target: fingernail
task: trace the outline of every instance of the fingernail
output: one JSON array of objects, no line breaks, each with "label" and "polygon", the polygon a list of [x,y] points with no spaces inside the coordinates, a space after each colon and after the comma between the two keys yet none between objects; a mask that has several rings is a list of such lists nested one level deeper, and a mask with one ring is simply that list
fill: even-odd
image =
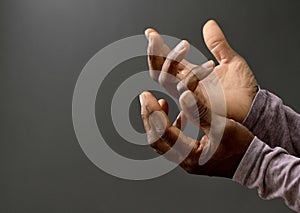
[{"label": "fingernail", "polygon": [[153,33],[149,33],[148,36],[148,46],[151,46],[152,45],[154,40],[154,36]]},{"label": "fingernail", "polygon": [[197,106],[197,102],[191,91],[188,90],[184,92],[181,97],[182,97],[182,101],[183,101],[187,108],[195,107]]},{"label": "fingernail", "polygon": [[184,81],[180,81],[177,85],[177,90],[180,95],[189,89],[187,87],[183,82]]},{"label": "fingernail", "polygon": [[141,106],[144,106],[144,99],[143,94],[140,94],[139,97],[139,99]]},{"label": "fingernail", "polygon": [[183,51],[186,47],[186,42],[187,41],[183,40],[174,48],[174,51],[178,52]]},{"label": "fingernail", "polygon": [[149,28],[147,28],[144,32],[145,35],[148,40],[149,38],[149,33],[150,35],[149,30]]},{"label": "fingernail", "polygon": [[147,108],[145,104],[145,98],[143,94],[140,94],[139,97],[139,99],[141,107],[141,112],[142,114],[146,114],[148,112]]},{"label": "fingernail", "polygon": [[206,62],[201,65],[201,67],[203,67],[205,69],[209,70],[213,69],[214,65],[214,62],[211,60],[210,60]]},{"label": "fingernail", "polygon": [[151,128],[152,127],[154,128],[156,132],[159,136],[160,138],[164,133],[165,131],[167,126],[167,122],[165,118],[164,117],[163,113],[159,111],[155,111],[151,113],[149,117],[149,120],[151,124]]}]

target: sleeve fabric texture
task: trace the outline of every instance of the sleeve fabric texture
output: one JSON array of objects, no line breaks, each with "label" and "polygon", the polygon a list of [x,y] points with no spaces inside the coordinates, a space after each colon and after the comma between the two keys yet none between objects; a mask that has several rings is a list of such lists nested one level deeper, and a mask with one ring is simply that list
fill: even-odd
[{"label": "sleeve fabric texture", "polygon": [[283,198],[288,206],[295,211],[300,212],[300,123],[300,115],[287,106],[283,105],[282,100],[273,94],[265,90],[259,90],[254,100],[249,113],[243,123],[246,127],[256,135],[249,147],[238,167],[234,175],[233,180],[250,188],[257,188],[260,197],[264,199],[271,199],[279,197]]}]

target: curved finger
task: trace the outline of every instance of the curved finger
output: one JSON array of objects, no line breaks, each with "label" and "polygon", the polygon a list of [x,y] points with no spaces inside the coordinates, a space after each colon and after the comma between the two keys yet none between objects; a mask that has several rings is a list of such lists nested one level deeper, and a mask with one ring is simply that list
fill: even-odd
[{"label": "curved finger", "polygon": [[155,29],[151,28],[147,28],[144,32],[145,35],[148,40],[149,40],[149,37],[150,33],[154,32],[152,33],[158,33]]},{"label": "curved finger", "polygon": [[167,101],[165,99],[162,99],[158,100],[158,102],[160,105],[163,111],[168,115],[169,109],[169,107]]},{"label": "curved finger", "polygon": [[148,57],[148,63],[150,72],[150,76],[153,80],[158,81],[158,78],[164,62],[166,58],[170,51],[170,49],[164,42],[163,38],[155,31],[150,31],[149,35],[148,33],[148,38],[149,42],[147,51]]},{"label": "curved finger", "polygon": [[148,141],[151,145],[151,143],[156,141],[157,139],[161,137],[167,127],[171,126],[171,123],[168,118],[166,114],[157,100],[150,92],[144,92],[139,96],[141,107],[141,114],[144,125],[148,137]]},{"label": "curved finger", "polygon": [[158,82],[170,93],[174,96],[178,98],[179,97],[178,92],[176,88],[179,81],[180,81],[177,77],[177,75],[179,71],[178,66],[180,62],[184,59],[189,50],[190,46],[188,42],[184,40],[183,40],[171,51],[169,53],[162,67],[161,72],[159,76]]},{"label": "curved finger", "polygon": [[157,150],[161,150],[161,151],[167,147],[167,145],[177,152],[182,159],[188,156],[189,153],[195,148],[195,144],[199,143],[198,141],[187,136],[177,127],[169,124],[168,119],[166,115],[160,111],[153,111],[149,116],[150,130],[147,134],[148,140],[151,146]]},{"label": "curved finger", "polygon": [[181,94],[185,91],[187,90],[191,90],[193,93],[196,88],[197,88],[199,81],[200,81],[207,77],[213,70],[215,66],[214,62],[211,60],[210,60],[199,66],[193,68],[186,76],[186,77],[181,80],[177,85],[177,90],[179,94]]},{"label": "curved finger", "polygon": [[158,111],[154,111],[149,117],[151,129],[153,130],[148,132],[148,140],[152,140],[151,142],[151,146],[160,152],[164,152],[169,145],[170,149],[168,152],[172,150],[177,153],[180,161],[184,160],[190,153],[192,150],[194,154],[198,151],[200,155],[200,150],[198,150],[199,145],[200,145],[198,141],[187,136],[178,128],[175,126],[167,126],[164,120],[164,116]]},{"label": "curved finger", "polygon": [[182,110],[178,115],[176,119],[173,123],[173,127],[174,126],[181,130],[182,131],[184,130],[187,124],[187,119]]},{"label": "curved finger", "polygon": [[180,97],[179,100],[182,110],[189,120],[191,120],[195,125],[199,127],[207,134],[209,130],[211,123],[211,112],[190,90],[186,90]]},{"label": "curved finger", "polygon": [[159,153],[164,153],[167,151],[165,158],[169,158],[171,154],[172,157],[177,156],[177,160],[178,162],[182,160],[195,148],[197,141],[185,135],[176,127],[171,125],[170,121],[165,113],[161,108],[157,100],[150,92],[145,92],[140,95],[140,99],[142,111],[142,116],[146,131],[149,144]]}]

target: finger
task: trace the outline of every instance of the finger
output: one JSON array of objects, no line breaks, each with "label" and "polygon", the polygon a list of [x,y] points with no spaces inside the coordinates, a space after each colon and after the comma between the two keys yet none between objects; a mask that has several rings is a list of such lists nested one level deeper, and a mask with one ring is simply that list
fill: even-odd
[{"label": "finger", "polygon": [[144,33],[147,39],[149,40],[149,37],[150,33],[155,32],[153,33],[158,33],[155,29],[151,28],[147,28]]},{"label": "finger", "polygon": [[148,140],[152,140],[151,146],[160,152],[163,152],[168,149],[168,145],[170,147],[170,151],[173,150],[182,158],[180,159],[187,157],[188,155],[195,146],[195,144],[199,142],[198,141],[187,136],[178,128],[174,126],[167,126],[165,129],[166,124],[164,120],[164,116],[158,111],[154,111],[149,117],[150,125],[152,130],[151,133],[151,137],[148,137]]},{"label": "finger", "polygon": [[154,142],[160,138],[164,133],[165,129],[170,126],[171,126],[171,123],[168,118],[166,114],[157,100],[150,92],[144,92],[138,97],[140,98],[141,108],[141,114],[145,129],[147,134],[148,140],[150,144]]},{"label": "finger", "polygon": [[181,158],[180,154],[174,149],[173,150],[167,141],[161,139],[165,131],[166,126],[170,125],[166,116],[159,105],[165,101],[160,101],[160,104],[152,94],[148,92],[145,92],[140,95],[140,99],[142,111],[142,116],[147,136],[148,141],[152,148],[159,154],[164,154],[164,157],[171,161],[176,162],[180,162]]},{"label": "finger", "polygon": [[190,45],[188,41],[184,40],[183,40],[178,44],[177,44],[175,48],[170,52],[169,53],[163,65],[162,70],[164,72],[171,73],[169,74],[176,75],[177,73],[177,69],[171,69],[173,68],[177,68],[177,65],[184,59],[190,48]]},{"label": "finger", "polygon": [[[141,115],[146,132],[150,131],[151,129],[149,121],[149,116],[151,112],[149,107],[147,106],[150,105],[151,105],[152,109],[161,110],[161,106],[160,105],[155,98],[151,95],[150,94],[152,93],[147,92],[143,92],[143,93],[139,95],[139,99],[141,106]],[[150,102],[149,104],[148,95],[150,98]],[[151,100],[151,99],[155,99],[156,100]]]},{"label": "finger", "polygon": [[[153,148],[157,150],[158,153],[165,153],[166,151],[170,152],[172,156],[187,156],[188,154],[195,145],[197,141],[185,135],[176,127],[172,126],[167,116],[161,108],[157,100],[152,94],[148,92],[143,92],[140,96],[141,107],[145,109],[144,116],[142,114],[143,122],[146,123],[145,127],[147,135],[148,141]],[[171,146],[173,151],[171,151]]]},{"label": "finger", "polygon": [[165,59],[170,51],[169,47],[164,43],[163,38],[155,31],[151,31],[151,29],[149,35],[148,33],[149,42],[147,51],[148,55],[148,63],[150,71],[150,76],[153,80],[157,81]]},{"label": "finger", "polygon": [[[186,68],[191,69],[195,66],[197,66],[193,64],[184,59],[183,59],[180,64],[179,67],[180,65],[181,69]],[[145,31],[145,35],[148,40],[149,40],[149,37],[150,33],[155,33],[159,34],[155,29],[151,28],[147,28]],[[169,52],[166,52],[166,56],[167,54]],[[168,50],[169,51],[170,51],[169,47]]]},{"label": "finger", "polygon": [[194,124],[198,126],[207,134],[209,130],[211,123],[211,112],[191,91],[187,90],[181,95],[179,100],[182,110],[189,120],[191,120]]},{"label": "finger", "polygon": [[153,111],[149,116],[150,131],[148,133],[148,142],[149,140],[151,146],[157,150],[164,150],[167,148],[166,144],[173,149],[182,156],[187,156],[187,155],[191,150],[194,146],[196,142],[197,141],[185,135],[180,129],[175,126],[170,125],[169,120],[165,113],[161,111]]},{"label": "finger", "polygon": [[154,111],[150,114],[149,118],[150,128],[152,130],[147,132],[147,137],[149,144],[150,142],[151,147],[155,149],[158,154],[164,154],[164,157],[174,162],[178,163],[182,161],[183,154],[187,155],[190,150],[188,146],[185,143],[187,142],[180,133],[180,130],[175,127],[171,126],[165,127],[167,126],[166,122],[166,118],[164,114],[160,111]]},{"label": "finger", "polygon": [[165,99],[162,99],[158,100],[158,102],[160,105],[163,111],[168,115],[169,109],[169,107],[167,101]]},{"label": "finger", "polygon": [[156,152],[161,155],[168,160],[178,164],[182,161],[182,157],[181,156],[178,152],[168,145],[166,144],[162,145],[161,145],[159,149],[156,149],[152,146],[155,151]]},{"label": "finger", "polygon": [[183,112],[181,111],[178,115],[175,121],[173,122],[173,126],[174,126],[181,130],[182,131],[184,130],[187,124],[187,119]]},{"label": "finger", "polygon": [[204,25],[203,30],[203,35],[205,43],[208,48],[212,53],[220,64],[223,63],[228,63],[232,58],[238,54],[231,48],[226,39],[222,31],[218,25],[214,20],[210,20]]},{"label": "finger", "polygon": [[189,50],[190,46],[188,42],[184,40],[183,40],[170,52],[169,53],[162,67],[160,75],[158,80],[161,85],[170,93],[175,97],[179,97],[178,94],[178,90],[177,92],[176,86],[180,80],[176,77],[179,70],[178,67],[179,63],[184,59]]},{"label": "finger", "polygon": [[184,91],[189,90],[193,91],[197,88],[199,81],[200,81],[207,77],[213,70],[215,65],[213,61],[211,60],[199,66],[193,68],[186,76],[186,77],[181,80],[177,85],[177,90],[179,94],[182,94]]}]

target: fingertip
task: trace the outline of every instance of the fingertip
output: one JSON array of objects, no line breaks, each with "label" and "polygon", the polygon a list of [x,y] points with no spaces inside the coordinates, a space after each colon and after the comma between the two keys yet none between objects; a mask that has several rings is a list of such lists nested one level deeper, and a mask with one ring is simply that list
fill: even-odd
[{"label": "fingertip", "polygon": [[147,28],[144,32],[145,35],[148,40],[149,40],[150,33],[151,34],[153,33],[158,34],[158,33],[155,29],[151,28]]},{"label": "fingertip", "polygon": [[179,98],[179,100],[180,104],[183,109],[186,108],[190,108],[196,106],[197,102],[193,94],[190,90],[187,90],[183,92]]},{"label": "fingertip", "polygon": [[210,63],[211,70],[212,69],[216,68],[215,67],[215,62],[212,60],[207,61]]},{"label": "fingertip", "polygon": [[139,99],[141,106],[145,106],[146,104],[146,100],[148,95],[151,94],[151,93],[147,91],[144,91],[139,95]]},{"label": "fingertip", "polygon": [[185,53],[187,49],[188,50],[190,46],[189,42],[186,40],[181,40],[175,47],[173,50],[173,51],[178,52],[183,51],[184,49]]},{"label": "fingertip", "polygon": [[219,63],[227,63],[237,55],[237,53],[232,49],[228,43],[224,34],[221,28],[216,21],[212,20],[206,23],[203,28],[203,35],[204,41],[206,45],[210,51],[212,53]]},{"label": "fingertip", "polygon": [[166,101],[165,99],[159,99],[158,101],[160,105],[164,105]]},{"label": "fingertip", "polygon": [[146,91],[142,92],[139,96],[141,105],[145,107],[146,107],[150,114],[152,111],[161,110],[161,107],[157,100],[153,95],[151,92]]},{"label": "fingertip", "polygon": [[203,32],[209,28],[213,26],[217,26],[216,25],[218,26],[218,23],[215,21],[217,20],[212,19],[208,20],[204,25],[203,28]]},{"label": "fingertip", "polygon": [[182,42],[182,46],[183,44],[185,48],[189,49],[190,48],[190,44],[189,41],[184,39],[185,40],[180,41]]},{"label": "fingertip", "polygon": [[213,19],[209,19],[207,22],[207,24],[217,24],[217,21]]},{"label": "fingertip", "polygon": [[215,64],[213,60],[210,60],[201,65],[201,67],[203,67],[205,69],[209,70],[213,70],[215,68]]},{"label": "fingertip", "polygon": [[151,28],[147,28],[144,32],[145,35],[148,40],[149,38],[149,34],[154,30]]},{"label": "fingertip", "polygon": [[158,102],[160,105],[163,111],[167,114],[168,114],[169,107],[167,101],[164,99],[159,99]]},{"label": "fingertip", "polygon": [[218,23],[214,20],[208,20],[204,25],[202,30],[203,36],[205,41],[210,40],[211,40],[211,37],[216,37],[217,35],[217,38],[222,40],[224,37],[223,31],[221,29]]},{"label": "fingertip", "polygon": [[147,91],[143,91],[139,96],[141,99],[141,97],[145,99],[146,98],[150,96],[153,96],[151,92]]}]

